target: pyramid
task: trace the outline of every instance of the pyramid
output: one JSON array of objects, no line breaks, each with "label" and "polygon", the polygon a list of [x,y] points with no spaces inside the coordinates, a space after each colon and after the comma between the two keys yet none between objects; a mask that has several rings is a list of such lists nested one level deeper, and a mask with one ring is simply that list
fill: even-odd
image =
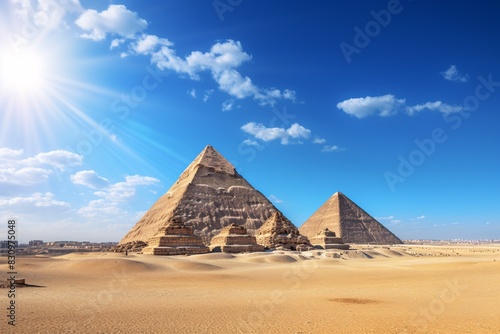
[{"label": "pyramid", "polygon": [[312,239],[319,231],[327,228],[338,236],[342,238],[344,243],[357,243],[361,244],[365,243],[384,244],[402,244],[401,240],[342,193],[338,192],[330,197],[299,229],[302,234]]},{"label": "pyramid", "polygon": [[300,234],[299,230],[280,212],[276,211],[259,229],[256,234],[257,243],[264,246],[269,249],[305,250],[312,248],[307,238]]},{"label": "pyramid", "polygon": [[230,253],[257,252],[264,251],[264,246],[258,245],[254,236],[248,234],[246,228],[235,224],[231,224],[222,229],[221,232],[212,238],[210,246],[211,251],[218,251]]},{"label": "pyramid", "polygon": [[196,235],[202,237],[204,243],[208,245],[211,238],[226,226],[233,223],[244,226],[251,235],[277,210],[274,206],[265,196],[250,185],[221,154],[216,151],[212,146],[208,145],[203,150],[186,169],[166,193],[158,199],[144,215],[120,241],[120,245],[141,241],[146,242],[151,238],[162,232],[173,217],[177,217],[188,226],[192,227]]},{"label": "pyramid", "polygon": [[349,249],[349,245],[343,243],[343,239],[341,237],[337,237],[335,232],[330,231],[327,227],[316,234],[314,237],[310,238],[310,241],[313,246],[324,249],[342,249],[346,250]]},{"label": "pyramid", "polygon": [[143,254],[162,255],[187,255],[209,253],[209,248],[204,245],[200,237],[193,234],[193,229],[185,225],[181,220],[176,217],[175,216],[162,232],[148,240],[148,246],[142,249]]}]

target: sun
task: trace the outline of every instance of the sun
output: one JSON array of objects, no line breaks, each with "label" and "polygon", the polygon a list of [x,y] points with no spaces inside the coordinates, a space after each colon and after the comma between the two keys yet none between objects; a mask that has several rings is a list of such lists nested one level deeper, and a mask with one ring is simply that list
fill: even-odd
[{"label": "sun", "polygon": [[[88,106],[97,106],[92,98],[106,96],[115,99],[117,94],[114,90],[101,87],[99,81],[86,81],[93,78],[93,63],[80,56],[73,48],[74,42],[68,37],[51,34],[47,31],[42,31],[37,37],[14,46],[8,38],[0,39],[0,143],[15,142],[26,149],[38,150],[45,145],[50,146],[60,145],[61,137],[78,142],[82,134],[99,127],[99,120],[102,116]],[[2,37],[2,25],[0,21],[0,37]]]},{"label": "sun", "polygon": [[48,62],[41,53],[34,49],[26,48],[25,49],[14,51],[8,49],[3,51],[0,56],[1,66],[1,86],[4,93],[28,96],[33,96],[42,93],[48,82],[49,69]]}]

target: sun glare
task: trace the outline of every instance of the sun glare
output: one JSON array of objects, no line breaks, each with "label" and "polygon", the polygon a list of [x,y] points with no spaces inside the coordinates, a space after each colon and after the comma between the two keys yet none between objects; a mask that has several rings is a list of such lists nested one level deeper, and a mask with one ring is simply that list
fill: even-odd
[{"label": "sun glare", "polygon": [[99,128],[99,124],[83,110],[81,106],[91,102],[94,95],[107,95],[115,97],[116,92],[103,89],[99,86],[78,80],[80,67],[74,64],[79,62],[78,58],[71,58],[70,47],[64,47],[64,40],[47,42],[42,39],[38,40],[32,40],[30,45],[23,45],[16,50],[5,40],[0,39],[0,142],[4,142],[18,135],[18,142],[23,142],[24,147],[38,147],[45,144],[57,144],[56,134],[64,133],[73,135],[78,129],[94,129]]},{"label": "sun glare", "polygon": [[4,92],[13,94],[32,95],[40,94],[43,90],[46,83],[47,85],[48,66],[46,60],[38,53],[32,49],[25,49],[18,52],[4,52],[1,58],[2,64],[1,79]]}]

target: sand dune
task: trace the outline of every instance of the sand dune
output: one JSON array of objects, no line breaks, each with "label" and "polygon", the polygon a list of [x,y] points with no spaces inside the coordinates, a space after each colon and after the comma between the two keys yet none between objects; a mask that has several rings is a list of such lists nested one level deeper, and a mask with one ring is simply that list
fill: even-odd
[{"label": "sand dune", "polygon": [[[388,248],[356,245],[353,251],[269,252],[233,255],[218,253],[189,256],[159,257],[135,254],[72,254],[56,257],[22,257],[18,259],[20,276],[25,277],[27,283],[44,286],[40,288],[17,288],[18,324],[14,331],[3,321],[0,326],[0,333],[287,333],[500,333],[500,284],[500,246],[491,247],[414,246],[404,245]],[[0,263],[3,281],[7,267],[3,257]]]}]

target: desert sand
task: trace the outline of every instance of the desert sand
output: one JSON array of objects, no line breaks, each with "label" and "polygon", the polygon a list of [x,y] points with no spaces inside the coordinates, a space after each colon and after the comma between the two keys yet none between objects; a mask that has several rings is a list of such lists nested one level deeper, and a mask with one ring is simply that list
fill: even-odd
[{"label": "desert sand", "polygon": [[[17,262],[18,276],[26,279],[26,283],[44,287],[17,287],[17,327],[8,326],[4,316],[0,326],[0,333],[373,333],[500,333],[500,245],[429,246],[403,245],[387,247],[354,245],[350,251],[277,252],[236,254],[215,253],[187,256],[155,256],[131,253],[127,256],[120,253],[83,253],[52,257],[19,257]],[[7,261],[3,256],[0,263],[1,280],[6,280]],[[6,313],[6,289],[1,289],[1,309]]]}]

